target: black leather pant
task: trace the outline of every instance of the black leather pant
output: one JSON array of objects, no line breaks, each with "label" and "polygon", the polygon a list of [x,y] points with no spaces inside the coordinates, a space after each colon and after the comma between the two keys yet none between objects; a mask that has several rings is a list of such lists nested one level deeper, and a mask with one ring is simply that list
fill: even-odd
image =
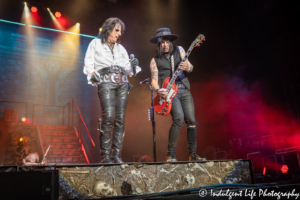
[{"label": "black leather pant", "polygon": [[[175,151],[178,139],[178,137],[184,121],[185,121],[186,124],[188,128],[187,129],[187,134],[189,154],[191,155],[196,153],[197,143],[197,132],[196,125],[197,127],[198,123],[196,123],[195,118],[194,103],[193,98],[189,90],[185,89],[178,89],[178,92],[174,99],[173,98],[171,113],[173,121],[172,125],[169,132],[168,152],[168,156],[175,156]],[[188,127],[190,126],[195,126],[193,127]]]},{"label": "black leather pant", "polygon": [[113,132],[112,151],[113,149],[112,157],[116,156],[120,156],[121,149],[122,149],[124,133],[125,121],[125,114],[127,106],[128,96],[128,83],[101,83],[98,87],[98,91],[102,112],[102,116],[103,120],[102,125],[103,134],[100,135],[100,149],[101,155],[109,155],[111,150],[111,131],[113,128]]}]

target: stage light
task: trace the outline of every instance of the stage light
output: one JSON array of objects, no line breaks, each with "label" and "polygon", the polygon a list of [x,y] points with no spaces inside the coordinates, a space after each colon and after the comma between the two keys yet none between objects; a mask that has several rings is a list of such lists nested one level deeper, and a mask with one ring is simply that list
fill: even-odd
[{"label": "stage light", "polygon": [[265,175],[266,171],[266,167],[264,167],[263,171],[263,175]]},{"label": "stage light", "polygon": [[77,25],[79,28],[80,24],[81,23],[76,23],[76,27]]},{"label": "stage light", "polygon": [[34,14],[35,13],[39,10],[35,7],[33,6],[32,5],[31,10]]},{"label": "stage light", "polygon": [[99,32],[102,32],[102,28],[99,28]]},{"label": "stage light", "polygon": [[24,117],[22,118],[21,119],[22,122],[26,122],[27,119]]},{"label": "stage light", "polygon": [[36,6],[32,6],[30,10],[31,10],[31,13],[32,23],[36,25],[42,24],[41,23],[42,20],[41,17],[38,12],[38,8]]},{"label": "stage light", "polygon": [[25,21],[25,24],[30,24],[31,22],[31,13],[29,8],[28,7],[27,3],[25,1],[24,4],[24,8],[21,20],[24,24]]},{"label": "stage light", "polygon": [[52,20],[56,27],[57,28],[61,30],[63,30],[63,27],[62,27],[57,19],[50,10],[51,9],[47,8],[48,11]]},{"label": "stage light", "polygon": [[282,173],[287,173],[289,169],[287,165],[282,165],[281,170]]},{"label": "stage light", "polygon": [[29,17],[30,16],[29,12],[30,12],[26,2],[24,4],[24,12],[23,12],[25,15],[25,17]]},{"label": "stage light", "polygon": [[56,19],[57,18],[61,17],[61,13],[60,12],[56,12],[55,15]]},{"label": "stage light", "polygon": [[22,15],[21,22],[27,25],[26,27],[25,25],[25,30],[26,40],[27,48],[30,49],[34,49],[35,47],[35,42],[36,36],[32,29],[28,28],[30,27],[28,26],[33,24],[33,14],[38,14],[36,13],[31,12],[30,8],[28,6],[26,2],[24,5],[24,9]]}]

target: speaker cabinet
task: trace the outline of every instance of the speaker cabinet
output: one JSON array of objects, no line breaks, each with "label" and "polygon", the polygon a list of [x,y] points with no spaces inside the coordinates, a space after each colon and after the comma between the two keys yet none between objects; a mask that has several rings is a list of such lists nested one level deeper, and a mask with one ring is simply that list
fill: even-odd
[{"label": "speaker cabinet", "polygon": [[10,172],[0,172],[0,199],[3,200],[30,199],[31,200],[58,200],[58,170],[53,170],[51,171],[44,171]]}]

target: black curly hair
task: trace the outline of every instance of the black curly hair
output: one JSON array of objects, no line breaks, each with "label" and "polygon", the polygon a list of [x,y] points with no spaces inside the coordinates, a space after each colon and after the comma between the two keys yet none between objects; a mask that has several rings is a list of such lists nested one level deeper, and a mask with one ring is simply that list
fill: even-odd
[{"label": "black curly hair", "polygon": [[[116,24],[119,24],[121,27],[121,34],[123,34],[125,30],[125,24],[118,18],[109,18],[103,23],[102,27],[102,31],[99,34],[100,39],[101,37],[101,41],[104,45],[105,41],[106,43],[110,32],[115,28]],[[116,41],[119,42],[119,39]]]}]

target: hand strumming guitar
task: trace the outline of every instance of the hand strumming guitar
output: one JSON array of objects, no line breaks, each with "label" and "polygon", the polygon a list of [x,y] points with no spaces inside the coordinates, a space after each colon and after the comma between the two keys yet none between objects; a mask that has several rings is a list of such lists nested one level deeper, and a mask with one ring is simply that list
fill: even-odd
[{"label": "hand strumming guitar", "polygon": [[157,90],[157,93],[160,97],[165,98],[166,98],[169,92],[169,90],[164,88],[161,88]]}]

